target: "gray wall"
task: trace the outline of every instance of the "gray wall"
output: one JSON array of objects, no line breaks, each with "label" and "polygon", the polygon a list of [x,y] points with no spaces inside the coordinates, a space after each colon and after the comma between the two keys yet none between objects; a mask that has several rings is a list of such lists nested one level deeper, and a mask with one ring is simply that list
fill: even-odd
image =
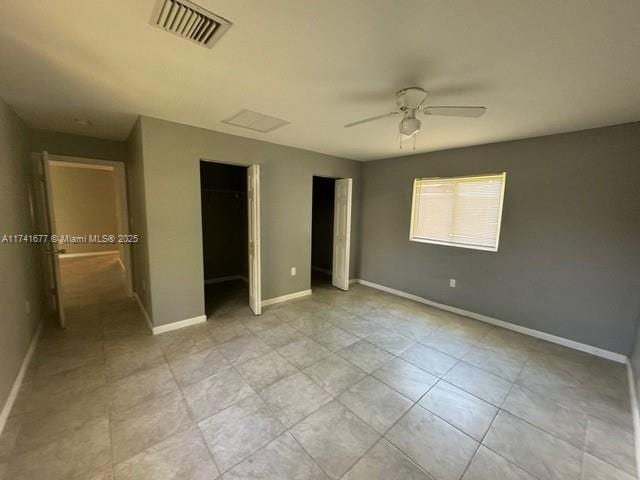
[{"label": "gray wall", "polygon": [[[284,295],[310,288],[312,175],[354,178],[353,225],[357,225],[360,210],[359,197],[361,163],[354,161],[220,133],[147,117],[141,117],[141,130],[147,227],[149,278],[154,325],[161,325],[204,314],[201,216],[199,178],[199,160],[206,160],[246,165],[261,164],[262,293],[263,299]],[[357,276],[359,238],[355,227],[352,233],[351,277]],[[290,276],[289,269],[297,266],[297,277]]]},{"label": "gray wall", "polygon": [[[0,408],[4,406],[38,324],[42,318],[44,297],[39,255],[35,246],[24,244],[0,244]],[[17,115],[0,98],[0,235],[14,233],[30,233],[34,231],[30,206],[30,193],[33,189],[27,129]],[[25,310],[25,302],[30,302],[31,313],[27,314]]]},{"label": "gray wall", "polygon": [[[119,234],[116,209],[116,189],[114,171],[53,165],[51,169],[51,182],[56,222],[56,233],[74,235],[103,235],[110,234],[114,235]],[[118,246],[113,244],[87,243],[66,243],[61,246],[69,253],[84,253],[116,250]]]},{"label": "gray wall", "polygon": [[128,148],[126,142],[101,139],[93,137],[69,134],[65,133],[41,130],[30,130],[30,143],[31,151],[36,152],[46,151],[51,154],[91,158],[114,161],[120,161],[125,162],[128,155]]},{"label": "gray wall", "polygon": [[[397,158],[364,163],[363,172],[363,211],[361,227],[361,278],[447,304],[627,355],[631,352],[640,310],[640,158],[640,123]],[[507,171],[500,250],[496,253],[412,242],[408,241],[413,178],[420,177],[467,175]],[[448,288],[448,278],[457,278],[457,288]]]}]

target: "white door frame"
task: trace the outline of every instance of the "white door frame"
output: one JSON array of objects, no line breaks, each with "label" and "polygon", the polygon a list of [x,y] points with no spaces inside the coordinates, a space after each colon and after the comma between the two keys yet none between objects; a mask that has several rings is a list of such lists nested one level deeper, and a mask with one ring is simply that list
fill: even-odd
[{"label": "white door frame", "polygon": [[[59,256],[65,250],[60,250],[52,239],[48,238],[46,242],[40,242],[40,249],[45,277],[45,287],[47,291],[47,303],[51,312],[56,314],[60,328],[66,328],[66,322]],[[38,179],[38,187],[37,192],[40,215],[38,229],[41,233],[50,235],[56,232],[56,224],[51,183],[50,165],[46,151],[33,161],[37,164]]]},{"label": "white door frame", "polygon": [[247,170],[247,197],[248,223],[249,287],[249,299],[250,307],[255,315],[260,315],[262,303],[261,290],[261,246],[260,223],[261,219],[260,210],[260,165],[250,165]]},{"label": "white door frame", "polygon": [[349,286],[351,228],[352,192],[352,178],[343,178],[335,180],[334,213],[333,261],[332,276],[332,285],[340,289],[347,291]]},{"label": "white door frame", "polygon": [[[116,182],[116,203],[119,234],[126,235],[130,234],[130,223],[128,209],[126,174],[126,166],[124,162],[113,161],[82,157],[48,154],[48,159],[50,163],[72,163],[85,168],[100,167],[112,167]],[[125,286],[127,296],[133,296],[133,283],[131,253],[131,245],[128,243],[122,243],[122,266],[125,272]],[[33,153],[31,157],[40,158],[41,153]]]},{"label": "white door frame", "polygon": [[[256,316],[261,314],[262,301],[261,292],[261,256],[260,225],[261,219],[260,174],[260,165],[200,158],[199,162],[206,162],[247,168],[247,191],[248,253],[248,277],[249,293],[249,305]],[[256,254],[255,263],[255,274],[252,274],[251,241],[251,230],[252,218],[251,203],[249,200],[249,191],[251,187],[250,178],[252,167],[256,173],[257,185],[255,197],[256,199],[254,218],[256,227],[254,232],[257,236],[257,241],[254,245],[254,250]],[[201,256],[201,262],[204,266],[204,244]],[[252,300],[252,285],[254,285],[256,291]],[[200,232],[200,238],[202,238],[202,229]],[[199,213],[202,217],[203,212]]]},{"label": "white door frame", "polygon": [[[310,248],[310,255],[312,255],[313,233],[312,229],[313,215],[313,178],[322,178],[334,180],[336,188],[334,195],[334,224],[332,251],[332,264],[331,271],[323,272],[332,275],[332,285],[344,290],[348,290],[349,286],[350,250],[351,218],[352,198],[352,178],[333,177],[320,174],[313,174],[311,178],[312,203],[310,218],[310,227],[311,235],[309,244]],[[336,285],[336,280],[335,276],[336,268],[336,252],[338,245],[338,240],[336,236],[336,220],[338,216],[336,208],[338,204],[338,196],[337,194],[338,182],[342,180],[349,184],[348,189],[348,202],[346,214],[348,227],[346,230],[347,241],[346,242],[346,273],[343,273],[347,280],[345,285],[340,286]],[[310,258],[311,269],[313,269],[312,262],[312,258]]]}]

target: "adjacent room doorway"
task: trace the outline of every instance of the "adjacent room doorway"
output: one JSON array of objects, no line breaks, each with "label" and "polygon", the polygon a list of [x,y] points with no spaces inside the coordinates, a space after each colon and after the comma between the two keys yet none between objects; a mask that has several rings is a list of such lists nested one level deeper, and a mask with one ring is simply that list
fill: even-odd
[{"label": "adjacent room doorway", "polygon": [[66,326],[66,312],[80,310],[88,306],[132,295],[132,280],[125,168],[123,163],[86,158],[53,155],[43,152],[32,157],[38,172],[38,180],[32,205],[32,211],[39,232],[49,234],[47,241],[41,244],[49,310],[55,312],[61,327]]}]

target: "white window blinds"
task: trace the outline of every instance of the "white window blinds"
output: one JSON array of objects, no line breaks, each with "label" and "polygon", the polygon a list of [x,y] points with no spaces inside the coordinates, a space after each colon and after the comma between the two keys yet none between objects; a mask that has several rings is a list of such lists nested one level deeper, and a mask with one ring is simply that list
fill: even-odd
[{"label": "white window blinds", "polygon": [[410,240],[431,243],[494,251],[499,249],[498,247],[506,172],[500,174],[469,177],[415,179],[414,184]]}]

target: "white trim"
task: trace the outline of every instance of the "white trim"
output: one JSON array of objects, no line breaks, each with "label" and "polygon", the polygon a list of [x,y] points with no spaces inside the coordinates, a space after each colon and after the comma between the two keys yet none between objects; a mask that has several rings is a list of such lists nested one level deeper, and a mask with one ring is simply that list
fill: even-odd
[{"label": "white trim", "polygon": [[627,359],[626,363],[628,376],[628,382],[630,390],[631,407],[633,419],[634,432],[637,476],[640,476],[640,410],[639,412],[637,393],[635,379],[633,371],[633,367],[630,359]]},{"label": "white trim", "polygon": [[578,342],[537,330],[525,327],[491,317],[452,306],[440,303],[412,294],[361,279],[357,279],[357,283],[425,304],[484,322],[490,324],[557,344],[620,363],[626,363],[627,357],[621,354]]},{"label": "white trim", "polygon": [[156,335],[183,328],[190,326],[196,325],[202,323],[206,323],[207,319],[206,315],[200,315],[195,317],[186,319],[171,323],[158,326],[153,328],[153,335]]},{"label": "white trim", "polygon": [[106,255],[119,254],[119,250],[110,250],[108,251],[96,251],[92,252],[74,253],[69,253],[59,254],[59,258],[75,258],[80,257],[101,256]]},{"label": "white trim", "polygon": [[281,296],[263,300],[261,304],[263,306],[267,306],[299,298],[313,294],[311,289],[306,290],[300,291]]},{"label": "white trim", "polygon": [[439,245],[476,250],[491,252],[496,252],[498,251],[497,247],[488,247],[476,245],[451,242],[434,240],[426,238],[416,236],[414,237],[410,237],[409,241],[420,243]]},{"label": "white trim", "polygon": [[113,172],[115,168],[113,166],[107,165],[98,164],[80,163],[64,161],[56,160],[52,160],[49,164],[60,167],[65,167],[87,169],[109,171]]},{"label": "white trim", "polygon": [[[332,261],[332,275],[331,284],[341,290],[348,291],[349,287],[350,263],[352,200],[353,182],[352,178],[335,179],[334,208],[333,256]],[[343,235],[340,235],[341,230],[344,230]],[[342,191],[345,195],[340,195]]]},{"label": "white trim", "polygon": [[144,316],[148,326],[152,333],[153,333],[154,330],[152,321],[145,308],[140,298],[137,293],[138,292],[133,292],[133,295],[137,302]]},{"label": "white trim", "polygon": [[[49,154],[50,161],[58,162],[71,163],[86,165],[95,165],[110,166],[116,168],[124,165],[124,161],[106,160],[99,159],[88,157],[84,157],[72,156],[60,154]],[[32,152],[36,154],[40,154],[42,152]]]},{"label": "white trim", "polygon": [[240,275],[229,275],[231,276],[226,276],[207,279],[204,281],[205,285],[220,283],[237,280],[241,280],[245,282],[248,282],[248,278],[244,276]]},{"label": "white trim", "polygon": [[248,206],[247,210],[248,218],[248,251],[249,303],[250,308],[255,315],[260,315],[262,306],[261,271],[261,225],[260,164],[249,165],[247,172],[247,190]]},{"label": "white trim", "polygon": [[186,327],[206,322],[207,320],[206,314],[195,317],[174,322],[156,327],[155,328],[141,300],[135,291],[133,295],[144,315],[148,325],[153,335],[156,335]]},{"label": "white trim", "polygon": [[0,413],[0,436],[1,436],[14,404],[24,379],[25,375],[34,353],[43,327],[43,322],[40,322],[31,340],[29,347],[23,360],[19,371],[15,379],[7,399]]}]

